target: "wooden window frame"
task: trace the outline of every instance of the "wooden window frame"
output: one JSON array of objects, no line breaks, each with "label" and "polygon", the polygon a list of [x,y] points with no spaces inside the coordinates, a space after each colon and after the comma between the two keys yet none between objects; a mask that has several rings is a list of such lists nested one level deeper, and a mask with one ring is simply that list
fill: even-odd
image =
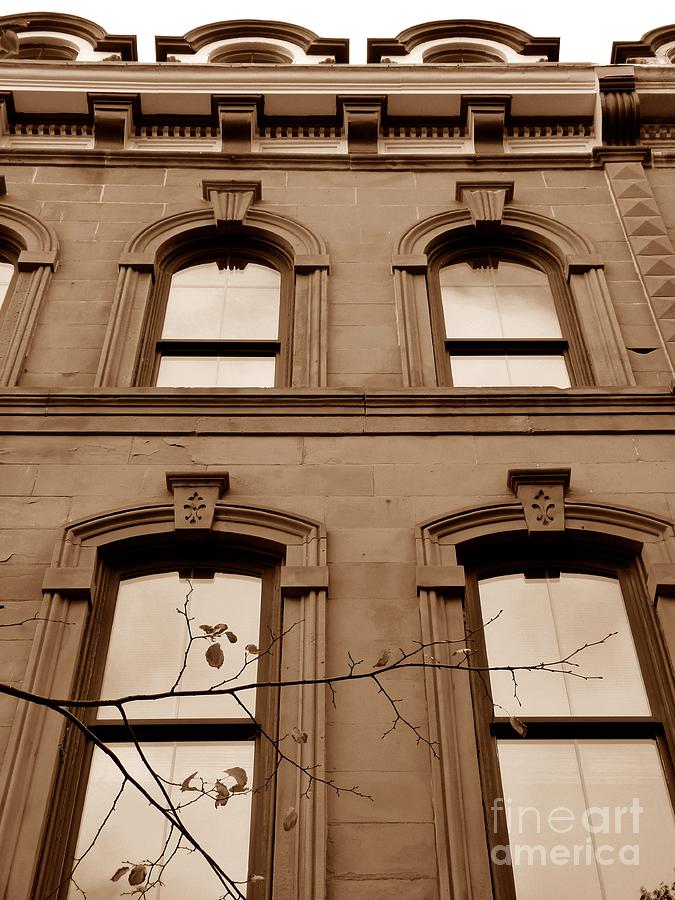
[{"label": "wooden window frame", "polygon": [[[439,385],[452,386],[451,355],[497,355],[511,352],[527,356],[543,354],[563,355],[571,387],[592,384],[592,376],[586,349],[566,283],[554,259],[537,247],[525,245],[519,240],[484,238],[476,235],[472,241],[462,241],[459,246],[442,245],[438,250],[430,254],[427,281],[435,359]],[[562,336],[554,339],[462,338],[447,338],[443,310],[440,271],[447,266],[484,259],[488,256],[541,271],[547,276]]]},{"label": "wooden window frame", "polygon": [[[250,835],[265,835],[265,840],[249,841],[248,874],[263,874],[265,881],[248,895],[259,900],[272,896],[273,863],[276,751],[263,732],[275,741],[278,736],[279,690],[260,690],[256,699],[255,722],[245,718],[211,719],[129,719],[133,734],[119,721],[96,718],[96,710],[89,710],[84,720],[90,731],[104,742],[133,743],[134,736],[140,741],[201,741],[213,743],[241,740],[255,740],[255,786],[266,785],[253,799],[250,827]],[[107,562],[109,570],[104,594],[89,625],[92,636],[88,646],[81,691],[93,700],[100,695],[119,586],[123,579],[176,571],[206,576],[220,572],[260,577],[262,582],[260,621],[260,634],[281,633],[282,623],[279,572],[281,561],[278,555],[249,547],[210,547],[204,540],[198,545],[173,548],[168,553],[152,547],[111,555]],[[74,857],[94,746],[77,731],[67,735],[64,747],[70,758],[66,761],[66,769],[77,774],[77,784],[69,793],[64,791],[62,821],[70,823],[50,850],[61,862],[46,873],[40,887],[60,900],[65,900],[69,890],[68,875]],[[270,653],[259,658],[258,681],[277,681],[280,674],[280,647],[274,644]]]},{"label": "wooden window frame", "polygon": [[[286,255],[277,247],[265,241],[222,238],[218,240],[187,242],[179,247],[178,251],[166,260],[158,275],[154,290],[155,294],[149,319],[144,329],[135,383],[141,386],[152,386],[156,384],[158,370],[162,356],[188,355],[193,356],[221,355],[228,356],[274,356],[276,360],[274,387],[288,387],[291,367],[290,350],[292,338],[293,276],[292,266]],[[263,265],[280,272],[279,333],[276,341],[178,340],[162,340],[161,336],[173,275],[182,270],[200,264],[222,260],[232,256],[238,261]]]},{"label": "wooden window frame", "polygon": [[[459,549],[458,558],[467,572],[465,606],[467,628],[475,634],[476,654],[471,663],[484,668],[488,663],[485,643],[481,629],[482,621],[478,583],[483,578],[532,570],[553,575],[566,572],[610,577],[618,581],[652,714],[648,716],[547,717],[519,715],[519,719],[527,726],[527,740],[654,740],[664,771],[666,789],[675,812],[675,705],[663,651],[658,645],[656,625],[634,554],[609,543],[577,541],[549,542],[527,546],[520,540],[510,541],[502,536],[500,540],[478,540]],[[504,810],[498,811],[497,830],[493,828],[495,799],[504,796],[497,750],[497,740],[523,741],[507,717],[496,715],[484,686],[472,677],[471,683],[484,806],[485,826],[489,850],[510,843]],[[517,900],[512,866],[497,864],[490,853],[494,900]]]}]

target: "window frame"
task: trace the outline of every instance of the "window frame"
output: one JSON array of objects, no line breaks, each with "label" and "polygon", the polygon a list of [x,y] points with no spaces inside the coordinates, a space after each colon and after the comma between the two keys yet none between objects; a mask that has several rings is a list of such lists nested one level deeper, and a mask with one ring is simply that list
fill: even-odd
[{"label": "window frame", "polygon": [[[291,263],[280,248],[265,241],[221,238],[208,241],[187,241],[178,248],[177,252],[169,257],[159,271],[155,286],[155,298],[148,323],[144,329],[135,381],[139,386],[155,386],[162,356],[189,355],[219,355],[219,350],[226,350],[225,356],[251,355],[256,356],[274,356],[276,361],[274,387],[284,387],[289,384],[291,364],[290,349],[292,337],[293,272]],[[249,263],[256,263],[278,271],[280,275],[279,331],[277,341],[168,340],[161,337],[173,275],[186,268],[209,262],[214,262],[231,256]]]},{"label": "window frame", "polygon": [[[675,814],[675,747],[672,728],[668,729],[669,713],[662,688],[667,678],[662,654],[655,653],[653,627],[646,613],[650,608],[643,583],[639,576],[634,555],[610,544],[594,541],[592,545],[580,540],[525,546],[521,540],[508,541],[502,536],[500,540],[484,540],[459,548],[458,559],[467,571],[465,606],[467,629],[475,634],[476,654],[468,664],[483,667],[488,665],[479,594],[479,581],[483,578],[527,571],[556,573],[563,572],[603,576],[616,579],[622,595],[643,681],[652,712],[651,716],[550,717],[519,715],[519,719],[527,726],[527,740],[654,740],[663,769],[666,789]],[[482,784],[486,834],[489,850],[498,845],[507,847],[510,843],[504,810],[498,811],[498,828],[494,830],[494,801],[504,795],[497,749],[497,741],[523,741],[506,716],[496,714],[485,687],[475,678],[471,678],[471,687]],[[517,900],[512,866],[496,864],[490,853],[494,900]]]},{"label": "window frame", "polygon": [[[439,385],[452,386],[451,358],[453,353],[457,355],[520,353],[525,356],[546,354],[546,350],[553,351],[550,355],[563,355],[571,387],[591,385],[592,379],[587,353],[566,283],[554,259],[540,248],[525,245],[518,238],[510,240],[503,236],[497,238],[490,236],[482,237],[476,233],[471,240],[463,240],[456,245],[445,242],[430,252],[427,281],[434,352]],[[483,259],[489,256],[497,257],[499,261],[509,262],[541,271],[547,276],[562,336],[558,339],[450,338],[446,336],[440,280],[440,271],[447,266]],[[535,388],[546,385],[527,385]]]},{"label": "window frame", "polygon": [[[177,571],[209,575],[218,572],[257,576],[261,578],[260,636],[271,629],[277,634],[281,633],[282,621],[279,570],[282,560],[279,554],[232,543],[224,547],[208,542],[163,549],[150,542],[147,546],[141,545],[107,555],[106,563],[109,570],[105,590],[89,626],[93,637],[86,651],[91,660],[82,688],[84,695],[92,700],[99,696],[106,663],[119,585],[126,578]],[[261,690],[257,695],[255,722],[242,718],[222,720],[206,719],[128,719],[136,739],[145,743],[195,741],[211,743],[245,740],[255,741],[256,786],[267,785],[253,799],[249,834],[266,835],[266,841],[250,840],[247,872],[264,875],[263,887],[248,895],[258,898],[270,897],[273,883],[274,811],[276,794],[275,749],[262,732],[274,739],[278,737],[280,693],[278,689]],[[78,772],[78,784],[67,799],[66,819],[71,824],[55,852],[61,862],[48,875],[45,889],[57,891],[54,895],[59,900],[66,900],[70,885],[66,878],[73,860],[95,746],[78,732],[71,734],[65,750],[71,754],[69,766]],[[133,738],[124,724],[108,719],[97,719],[96,709],[87,710],[84,722],[93,734],[105,743],[133,743]],[[279,680],[281,661],[280,646],[276,643],[269,653],[260,656],[257,681]]]}]

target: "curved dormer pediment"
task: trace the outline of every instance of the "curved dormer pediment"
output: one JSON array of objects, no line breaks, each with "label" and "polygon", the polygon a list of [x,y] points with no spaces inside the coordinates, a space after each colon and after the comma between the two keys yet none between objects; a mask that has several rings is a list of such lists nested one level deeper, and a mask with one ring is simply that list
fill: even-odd
[{"label": "curved dormer pediment", "polygon": [[349,40],[321,38],[313,32],[300,26],[282,22],[258,20],[234,20],[208,24],[191,30],[181,37],[157,36],[156,41],[156,57],[159,62],[185,62],[193,64],[215,63],[226,64],[314,64],[325,62],[347,63],[349,55]]},{"label": "curved dormer pediment", "polygon": [[455,19],[430,22],[414,26],[403,31],[393,39],[368,39],[368,63],[392,62],[406,64],[440,64],[447,63],[462,64],[554,62],[558,60],[559,48],[559,39],[534,37],[517,28],[499,23],[480,20]]},{"label": "curved dormer pediment", "polygon": [[132,35],[110,35],[97,23],[74,15],[46,12],[25,12],[0,17],[0,31],[16,34],[17,44],[3,57],[35,60],[90,61],[113,59],[132,61],[137,59],[136,37]]}]

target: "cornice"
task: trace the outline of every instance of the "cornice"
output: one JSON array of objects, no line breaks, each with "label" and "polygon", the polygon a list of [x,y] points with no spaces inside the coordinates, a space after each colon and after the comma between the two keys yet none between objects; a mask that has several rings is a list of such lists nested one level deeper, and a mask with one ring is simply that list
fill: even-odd
[{"label": "cornice", "polygon": [[29,34],[35,31],[50,31],[75,36],[88,42],[94,50],[119,54],[123,60],[132,61],[137,59],[136,35],[110,35],[97,23],[74,15],[50,12],[28,12],[0,17],[0,29],[8,27],[20,34]]},{"label": "cornice", "polygon": [[280,389],[236,390],[139,388],[76,390],[57,392],[15,389],[0,390],[0,433],[81,434],[271,434],[327,433],[336,434],[452,434],[529,434],[673,432],[675,400],[668,389],[604,388],[562,390],[550,388],[498,389],[415,389],[361,392],[345,389],[288,390]]}]

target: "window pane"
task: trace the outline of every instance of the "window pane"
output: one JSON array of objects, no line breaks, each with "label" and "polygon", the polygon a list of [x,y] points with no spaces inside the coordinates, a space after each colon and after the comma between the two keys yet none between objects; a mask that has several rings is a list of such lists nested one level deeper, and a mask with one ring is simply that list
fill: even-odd
[{"label": "window pane", "polygon": [[570,387],[570,382],[564,357],[560,355],[492,355],[459,355],[451,356],[452,385],[459,387],[504,386],[546,386],[564,388]]},{"label": "window pane", "polygon": [[0,307],[1,307],[6,295],[9,284],[13,276],[14,270],[13,264],[5,263],[0,263]]},{"label": "window pane", "polygon": [[273,340],[278,337],[278,330],[281,277],[279,271],[251,262],[243,270],[219,268],[215,261],[181,270],[173,274],[161,338],[190,340],[194,339]]},{"label": "window pane", "polygon": [[[225,769],[237,766],[246,770],[249,786],[253,783],[254,744],[250,742],[230,742],[215,744],[189,742],[184,744],[148,743],[143,749],[153,770],[174,784],[167,788],[173,804],[187,804],[180,813],[182,822],[234,881],[247,880],[251,803],[251,791],[232,796],[225,807],[215,808],[213,798],[201,797],[194,803],[197,793],[180,791],[180,783],[195,771],[209,785],[219,778],[231,786],[234,782],[223,774]],[[109,820],[75,873],[75,879],[89,900],[110,900],[132,890],[125,875],[117,883],[109,880],[118,868],[129,863],[138,864],[158,860],[166,843],[165,859],[177,847],[178,835],[169,836],[170,827],[164,818],[143,799],[132,785],[127,784]],[[92,762],[76,851],[77,858],[88,848],[110,809],[121,785],[122,775],[106,755],[95,749]],[[151,894],[161,900],[181,900],[222,896],[223,889],[206,862],[196,853],[180,850],[161,875],[163,886]],[[125,767],[156,800],[162,800],[158,788],[133,747],[127,744],[109,744]],[[72,884],[67,897],[81,899],[82,895]],[[180,846],[190,846],[184,837]],[[155,878],[161,873],[155,868]]]},{"label": "window pane", "polygon": [[[260,627],[261,578],[217,572],[213,579],[181,579],[175,571],[125,580],[120,582],[101,692],[103,697],[114,698],[131,694],[163,692],[171,688],[181,670],[188,639],[185,617],[176,610],[183,609],[189,592],[188,609],[193,635],[197,636],[190,649],[187,667],[179,686],[187,690],[201,690],[233,678],[232,684],[254,682],[257,676],[257,659],[249,656],[249,663],[240,677],[235,679],[246,658],[244,647],[248,644],[258,644]],[[187,697],[127,704],[126,710],[129,718],[244,718],[245,714],[233,698]],[[238,639],[232,644],[225,635],[217,639],[224,653],[225,661],[220,669],[211,667],[205,659],[205,651],[214,643],[205,637],[200,625],[225,624]],[[255,692],[239,695],[252,713],[255,707]],[[101,718],[113,718],[112,709],[105,708],[100,711]]]},{"label": "window pane", "polygon": [[156,384],[161,387],[273,387],[275,382],[276,357],[267,357],[251,357],[237,356],[223,357],[213,356],[203,357],[163,356],[160,361]]},{"label": "window pane", "polygon": [[516,674],[520,704],[514,696],[513,680],[509,672],[490,672],[492,692],[498,715],[554,716],[649,716],[650,710],[619,583],[616,579],[563,572],[559,578],[528,579],[519,573],[480,580],[479,588],[483,622],[494,619],[484,630],[489,666],[526,665],[560,660],[589,642],[600,640],[612,632],[618,632],[598,646],[586,648],[574,658],[580,674],[598,676],[602,679],[585,680],[574,676],[541,672],[520,672]]},{"label": "window pane", "polygon": [[447,266],[440,270],[440,281],[447,338],[554,338],[562,336],[547,274],[537,269],[499,260],[496,268],[490,267],[473,269],[468,262]]},{"label": "window pane", "polygon": [[[639,900],[641,886],[655,888],[663,880],[671,883],[675,842],[675,824],[657,748],[653,741],[535,741],[522,743],[499,741],[498,750],[504,795],[491,810],[489,828],[496,829],[495,812],[505,806],[518,900],[569,900],[570,896],[592,900]],[[494,860],[504,861],[505,850],[492,847]]]}]

